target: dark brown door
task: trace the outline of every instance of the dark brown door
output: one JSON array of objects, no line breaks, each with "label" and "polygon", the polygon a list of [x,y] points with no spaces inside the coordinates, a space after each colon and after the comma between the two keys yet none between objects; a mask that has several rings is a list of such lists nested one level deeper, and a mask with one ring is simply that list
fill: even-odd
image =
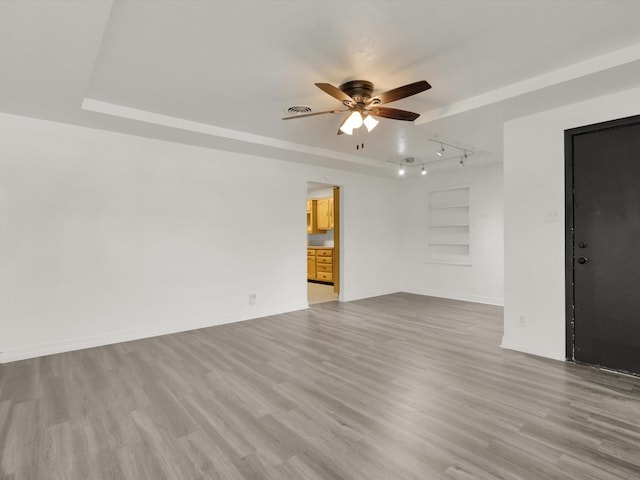
[{"label": "dark brown door", "polygon": [[568,343],[568,356],[576,361],[640,374],[640,116],[567,131],[565,139],[567,143],[567,188],[571,183],[572,193],[568,191],[568,205],[567,268],[568,290],[573,290],[567,300],[574,306],[568,309]]}]

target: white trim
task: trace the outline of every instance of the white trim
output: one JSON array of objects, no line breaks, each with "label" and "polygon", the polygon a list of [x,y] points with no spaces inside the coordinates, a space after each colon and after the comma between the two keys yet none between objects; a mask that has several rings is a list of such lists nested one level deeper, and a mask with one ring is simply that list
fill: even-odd
[{"label": "white trim", "polygon": [[363,156],[346,154],[322,148],[291,142],[212,125],[176,117],[128,107],[85,97],[81,104],[81,109],[113,116],[202,134],[291,151],[314,155],[370,166],[389,169],[386,165],[381,166],[379,162]]},{"label": "white trim", "polygon": [[532,92],[607,70],[635,62],[640,61],[640,44],[638,44],[561,68],[472,97],[435,109],[421,113],[420,118],[415,121],[415,125],[420,125],[453,115],[510,99]]},{"label": "white trim", "polygon": [[406,290],[407,293],[456,300],[492,305],[499,306],[504,306],[504,299],[499,297],[492,297],[456,292],[449,292],[426,289],[421,289],[419,290]]},{"label": "white trim", "polygon": [[383,296],[390,295],[397,293],[402,293],[399,291],[377,291],[361,292],[357,292],[353,295],[350,290],[347,294],[342,294],[342,282],[341,285],[341,292],[339,295],[339,302],[351,302],[371,298]]},{"label": "white trim", "polygon": [[543,348],[532,348],[531,345],[524,345],[505,336],[503,336],[501,347],[507,349],[534,355],[561,361],[566,361],[566,357],[564,352],[559,352]]},{"label": "white trim", "polygon": [[181,321],[176,324],[162,324],[128,330],[118,331],[100,335],[80,337],[56,341],[43,344],[31,345],[9,350],[0,351],[0,364],[66,352],[107,345],[123,342],[205,328],[279,314],[308,309],[309,307],[307,302],[293,304],[265,307],[258,310],[251,310],[218,316],[207,321],[195,320],[188,322]]}]

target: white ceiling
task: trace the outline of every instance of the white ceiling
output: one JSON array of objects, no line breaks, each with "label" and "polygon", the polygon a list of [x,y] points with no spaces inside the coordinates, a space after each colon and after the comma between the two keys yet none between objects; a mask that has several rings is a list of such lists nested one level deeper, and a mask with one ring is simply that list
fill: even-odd
[{"label": "white ceiling", "polygon": [[[640,85],[640,1],[542,1],[452,1],[271,1],[267,0],[197,1],[49,1],[0,2],[0,111],[210,147],[384,175],[393,173],[391,163],[415,156],[417,164],[437,160],[438,145],[427,140],[434,137],[478,151],[469,164],[501,161],[503,120]],[[319,112],[340,107],[340,103],[314,86],[318,81],[338,85],[353,78],[373,81],[376,93],[419,80],[428,80],[433,89],[388,105],[421,113],[416,123],[385,120],[371,133],[352,137],[335,134],[342,117],[333,114],[282,122],[287,107],[301,103]],[[451,161],[433,165],[442,168],[458,163],[452,155]]]}]

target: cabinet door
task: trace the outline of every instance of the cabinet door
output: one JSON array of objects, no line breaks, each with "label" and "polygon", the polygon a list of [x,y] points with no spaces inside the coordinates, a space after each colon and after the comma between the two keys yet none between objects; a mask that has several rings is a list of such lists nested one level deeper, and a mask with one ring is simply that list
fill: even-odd
[{"label": "cabinet door", "polygon": [[329,200],[329,229],[333,229],[334,227],[334,216],[333,212],[334,208],[334,202],[332,197],[331,197],[327,200]]},{"label": "cabinet door", "polygon": [[331,228],[330,223],[330,198],[317,199],[316,219],[317,230],[327,230]]},{"label": "cabinet door", "polygon": [[313,201],[311,200],[307,200],[306,202],[307,214],[307,233],[313,233],[315,225],[314,224],[313,205]]},{"label": "cabinet door", "polygon": [[317,279],[316,278],[316,257],[314,256],[308,256],[307,258],[308,274],[308,279],[313,280]]}]

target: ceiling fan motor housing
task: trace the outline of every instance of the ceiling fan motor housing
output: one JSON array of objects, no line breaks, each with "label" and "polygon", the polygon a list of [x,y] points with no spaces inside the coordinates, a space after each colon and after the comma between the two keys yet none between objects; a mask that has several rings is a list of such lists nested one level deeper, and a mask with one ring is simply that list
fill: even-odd
[{"label": "ceiling fan motor housing", "polygon": [[[357,104],[360,103],[364,104],[367,100],[371,98],[374,86],[372,82],[361,80],[353,80],[340,85],[339,89],[353,99]],[[343,103],[349,107],[356,106],[351,104],[347,99]]]}]

